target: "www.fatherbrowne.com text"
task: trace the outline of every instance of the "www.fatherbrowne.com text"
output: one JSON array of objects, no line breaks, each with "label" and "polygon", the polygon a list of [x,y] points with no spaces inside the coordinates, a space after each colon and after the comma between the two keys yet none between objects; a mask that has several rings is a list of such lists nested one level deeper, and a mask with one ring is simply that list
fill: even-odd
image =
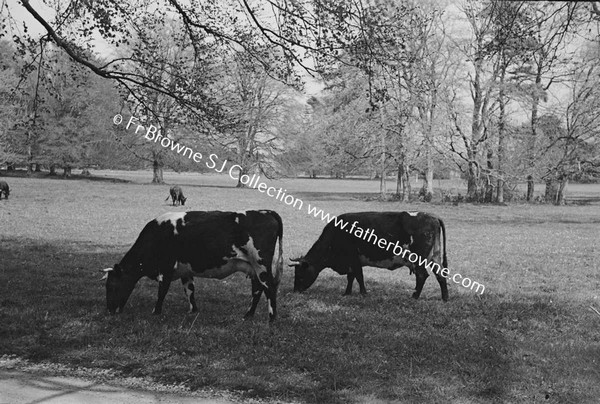
[{"label": "www.fatherbrowne.com text", "polygon": [[[307,214],[329,223],[333,221],[335,226],[350,233],[356,237],[371,243],[387,251],[391,249],[394,255],[407,259],[410,263],[421,265],[464,287],[483,294],[485,290],[485,286],[466,277],[462,277],[459,273],[454,273],[451,277],[449,268],[443,268],[438,264],[420,256],[401,246],[398,241],[390,241],[377,236],[373,229],[361,229],[356,221],[348,228],[349,223],[308,203],[306,207]],[[260,175],[253,174],[250,178],[248,174],[239,175],[242,171],[242,167],[236,164],[232,164],[227,171],[230,178],[254,189],[299,210],[304,210],[304,201],[288,193],[286,189],[273,187],[262,181]],[[135,134],[142,134],[147,141],[158,144],[192,160],[197,163],[201,163],[203,159],[202,153],[185,146],[167,136],[162,135],[154,125],[142,126],[138,118],[131,116],[127,122],[126,129],[135,126]],[[228,159],[220,164],[218,155],[211,153],[205,163],[206,167],[218,173],[224,172],[228,164]],[[123,121],[122,115],[118,114],[113,117],[113,124],[120,125]]]}]

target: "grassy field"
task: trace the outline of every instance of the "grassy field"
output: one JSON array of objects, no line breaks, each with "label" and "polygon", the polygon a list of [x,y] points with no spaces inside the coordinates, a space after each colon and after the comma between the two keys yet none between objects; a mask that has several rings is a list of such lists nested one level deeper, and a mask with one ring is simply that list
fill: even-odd
[{"label": "grassy field", "polygon": [[[0,200],[0,354],[15,354],[31,360],[115,370],[121,376],[145,376],[164,383],[182,383],[192,389],[225,389],[239,392],[244,397],[315,403],[369,402],[482,403],[597,403],[600,392],[600,317],[591,307],[600,310],[600,205],[558,207],[541,205],[488,206],[364,201],[361,194],[378,191],[376,181],[275,180],[298,198],[333,214],[366,210],[424,210],[446,219],[450,269],[485,285],[485,293],[480,295],[453,283],[449,285],[450,301],[442,303],[438,283],[430,276],[418,302],[410,297],[415,284],[407,269],[391,271],[372,268],[364,270],[369,296],[342,297],[346,279],[326,269],[306,294],[292,294],[293,273],[286,270],[279,292],[279,320],[269,327],[264,299],[260,304],[254,320],[245,322],[241,318],[250,301],[250,283],[241,273],[221,281],[197,279],[196,284],[200,314],[186,314],[187,307],[181,285],[172,285],[161,316],[150,315],[158,288],[148,279],[140,281],[121,316],[105,315],[105,289],[98,270],[119,261],[147,222],[165,210],[241,210],[263,208],[278,210],[284,221],[284,250],[286,258],[305,253],[319,235],[324,223],[252,189],[238,190],[227,176],[166,173],[167,182],[183,184],[188,206],[172,208],[165,200],[169,187],[148,185],[149,173],[98,173],[119,176],[133,182],[8,178],[11,189],[10,200]],[[590,185],[581,192],[598,196],[600,187]]]}]

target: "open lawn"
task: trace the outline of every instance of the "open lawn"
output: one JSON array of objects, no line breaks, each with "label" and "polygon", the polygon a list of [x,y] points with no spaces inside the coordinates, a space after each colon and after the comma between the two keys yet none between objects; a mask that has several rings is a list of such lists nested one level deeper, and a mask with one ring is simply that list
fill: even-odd
[{"label": "open lawn", "polygon": [[[325,269],[313,287],[303,294],[292,294],[293,272],[285,271],[279,294],[279,319],[272,325],[267,324],[267,309],[263,298],[252,321],[241,320],[250,300],[250,281],[239,273],[223,281],[196,279],[199,314],[189,314],[180,283],[172,286],[160,316],[150,314],[158,291],[155,282],[145,279],[137,285],[122,316],[105,315],[105,290],[98,271],[119,261],[147,222],[165,211],[274,209],[284,220],[284,252],[286,259],[306,252],[319,235],[325,223],[287,205],[253,189],[239,190],[228,176],[165,173],[166,181],[181,184],[188,199],[186,207],[172,207],[165,201],[169,187],[144,184],[152,176],[111,172],[97,175],[118,175],[134,182],[9,178],[11,197],[0,202],[0,354],[14,354],[33,360],[112,370],[123,376],[147,376],[164,383],[182,383],[192,389],[208,388],[234,390],[246,397],[316,403],[368,402],[483,403],[597,403],[600,396],[600,316],[591,307],[600,311],[600,208],[598,204],[560,207],[540,205],[487,206],[466,204],[454,205],[365,201],[360,195],[378,190],[375,181],[283,180],[272,182],[295,196],[332,214],[368,210],[426,210],[446,220],[450,269],[486,286],[482,295],[453,283],[449,284],[450,301],[443,303],[435,277],[429,277],[420,300],[411,299],[415,281],[406,268],[393,271],[371,268],[364,270],[368,296],[342,296],[347,279]],[[597,195],[599,186],[591,186],[580,192]]]}]

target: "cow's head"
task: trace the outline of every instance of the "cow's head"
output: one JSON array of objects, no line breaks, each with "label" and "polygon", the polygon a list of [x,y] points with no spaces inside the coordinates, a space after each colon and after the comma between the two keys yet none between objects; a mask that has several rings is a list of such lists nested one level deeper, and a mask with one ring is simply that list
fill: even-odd
[{"label": "cow's head", "polygon": [[180,202],[181,200],[181,205],[184,206],[187,199],[186,197],[182,196],[181,195]]},{"label": "cow's head", "polygon": [[106,279],[106,288],[107,308],[110,314],[121,313],[135,285],[139,279],[139,277],[132,276],[125,271],[123,269],[119,264],[115,264],[113,268],[108,268],[100,270],[106,274],[102,279]]},{"label": "cow's head", "polygon": [[293,263],[288,266],[295,268],[294,279],[294,292],[302,292],[309,288],[313,284],[317,278],[320,270],[313,265],[308,262],[305,258],[301,257],[296,259],[290,259]]}]

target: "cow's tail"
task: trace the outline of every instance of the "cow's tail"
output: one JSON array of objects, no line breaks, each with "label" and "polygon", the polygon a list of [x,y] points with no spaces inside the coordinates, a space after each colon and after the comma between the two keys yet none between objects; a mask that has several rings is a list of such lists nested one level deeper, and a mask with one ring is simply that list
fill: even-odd
[{"label": "cow's tail", "polygon": [[445,226],[443,220],[439,219],[440,226],[442,235],[442,242],[443,256],[443,260],[442,262],[443,268],[448,268],[447,256],[446,241],[446,233]]},{"label": "cow's tail", "polygon": [[170,193],[165,200],[165,201],[169,200],[170,196],[171,197]]},{"label": "cow's tail", "polygon": [[275,218],[278,223],[278,232],[277,234],[279,246],[279,255],[276,261],[274,277],[274,282],[277,287],[281,280],[282,275],[283,271],[283,223],[281,218],[279,214],[274,211],[270,211],[271,215]]}]

